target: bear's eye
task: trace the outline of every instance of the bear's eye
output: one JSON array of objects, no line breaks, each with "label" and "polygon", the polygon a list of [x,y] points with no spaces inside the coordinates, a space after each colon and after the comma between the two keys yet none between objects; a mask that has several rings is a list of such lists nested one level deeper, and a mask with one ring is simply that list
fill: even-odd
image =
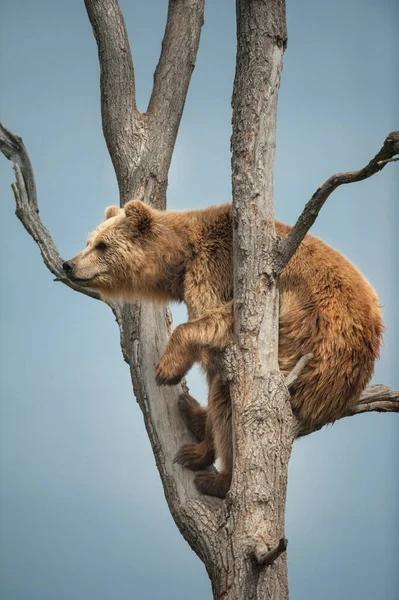
[{"label": "bear's eye", "polygon": [[105,251],[107,248],[108,247],[106,243],[104,242],[99,242],[96,246],[95,248],[100,251]]}]

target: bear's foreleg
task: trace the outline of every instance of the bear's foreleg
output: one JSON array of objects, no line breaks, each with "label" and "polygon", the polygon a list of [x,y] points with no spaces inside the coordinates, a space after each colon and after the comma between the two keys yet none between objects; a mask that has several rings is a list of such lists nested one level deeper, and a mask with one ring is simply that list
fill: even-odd
[{"label": "bear's foreleg", "polygon": [[230,342],[232,334],[233,318],[230,304],[205,314],[207,315],[180,325],[172,332],[165,350],[160,360],[156,373],[156,381],[158,385],[175,385],[180,381],[195,362],[199,362],[202,350],[224,350]]}]

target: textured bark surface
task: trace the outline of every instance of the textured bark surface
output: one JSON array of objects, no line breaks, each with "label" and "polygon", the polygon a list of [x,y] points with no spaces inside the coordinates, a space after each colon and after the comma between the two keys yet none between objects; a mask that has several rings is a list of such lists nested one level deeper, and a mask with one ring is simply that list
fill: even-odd
[{"label": "textured bark surface", "polygon": [[198,49],[204,11],[204,0],[170,0],[161,54],[154,76],[154,85],[147,112],[142,114],[136,109],[134,70],[128,38],[122,14],[116,0],[85,0],[85,4],[97,43],[100,67],[101,104],[103,131],[118,181],[121,205],[135,198],[139,198],[157,208],[165,208],[169,167],[191,77]]},{"label": "textured bark surface", "polygon": [[278,282],[275,251],[277,242],[274,226],[273,191],[277,104],[283,54],[286,43],[285,2],[281,0],[262,2],[251,0],[237,0],[237,61],[233,97],[233,117],[232,152],[235,330],[235,343],[227,358],[227,370],[232,394],[234,417],[235,457],[233,481],[228,501],[229,522],[232,532],[232,557],[226,598],[266,598],[283,600],[288,597],[288,587],[285,552],[269,567],[262,558],[278,546],[284,535],[284,519],[288,464],[292,443],[293,418],[289,404],[289,394],[278,368]]},{"label": "textured bark surface", "polygon": [[[111,306],[120,329],[123,357],[130,367],[135,396],[141,408],[170,510],[182,534],[204,563],[210,577],[215,598],[226,600],[285,600],[288,596],[284,519],[288,464],[293,438],[311,433],[294,422],[290,408],[288,388],[308,359],[304,357],[285,380],[279,372],[277,361],[278,325],[278,275],[298,246],[330,193],[340,184],[363,179],[378,171],[398,153],[398,132],[389,135],[380,153],[360,172],[334,175],[314,194],[284,245],[276,238],[273,221],[273,177],[277,100],[284,48],[286,43],[285,5],[283,0],[237,0],[237,65],[234,89],[232,152],[234,246],[235,344],[224,356],[224,370],[230,382],[234,408],[235,468],[231,490],[226,501],[200,496],[193,485],[193,474],[173,464],[173,457],[182,444],[193,440],[177,410],[178,395],[185,387],[158,388],[155,383],[155,367],[166,344],[171,325],[169,312],[154,305],[115,303]],[[134,70],[124,21],[116,0],[84,0],[98,45],[101,76],[101,103],[104,134],[119,184],[121,206],[133,198],[139,198],[158,208],[165,208],[168,170],[191,75],[195,62],[203,20],[204,0],[170,0],[162,52],[154,77],[154,86],[147,112],[141,115],[136,108]],[[17,207],[16,214],[39,247],[46,265],[56,278],[78,291],[97,297],[64,278],[61,259],[52,238],[39,217],[33,170],[22,140],[0,124],[0,149],[14,164],[16,182],[13,187]],[[384,386],[369,386],[348,416],[370,411],[399,411],[399,395]]]}]

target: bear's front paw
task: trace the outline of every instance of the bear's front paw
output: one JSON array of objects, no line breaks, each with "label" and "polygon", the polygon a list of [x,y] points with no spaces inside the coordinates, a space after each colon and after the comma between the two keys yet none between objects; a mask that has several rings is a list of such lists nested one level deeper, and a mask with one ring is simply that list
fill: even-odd
[{"label": "bear's front paw", "polygon": [[184,376],[185,373],[181,373],[171,370],[165,363],[161,358],[161,360],[156,371],[155,379],[158,386],[165,385],[175,385],[179,383]]}]

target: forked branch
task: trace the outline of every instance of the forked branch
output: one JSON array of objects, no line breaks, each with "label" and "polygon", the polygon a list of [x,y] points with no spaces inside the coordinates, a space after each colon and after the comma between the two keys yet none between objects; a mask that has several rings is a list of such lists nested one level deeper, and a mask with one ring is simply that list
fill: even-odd
[{"label": "forked branch", "polygon": [[382,147],[375,157],[362,169],[352,172],[338,173],[329,178],[313,195],[311,199],[308,201],[296,223],[286,238],[280,241],[280,253],[279,268],[280,272],[284,269],[315,221],[322,207],[332,192],[341,185],[361,181],[370,177],[383,169],[388,162],[393,162],[395,156],[399,154],[399,131],[394,131],[388,135]]},{"label": "forked branch", "polygon": [[203,20],[204,0],[170,0],[167,20],[160,58],[154,76],[154,85],[147,112],[143,115],[136,109],[134,70],[126,28],[117,0],[84,0],[98,46],[101,80],[101,102],[103,131],[118,180],[121,205],[134,198],[139,198],[157,208],[164,209],[166,205],[166,192],[170,162],[192,73],[195,63]]},{"label": "forked branch", "polygon": [[380,384],[368,386],[362,394],[358,402],[345,416],[351,416],[358,414],[369,412],[399,412],[399,391],[393,391],[387,386]]}]

